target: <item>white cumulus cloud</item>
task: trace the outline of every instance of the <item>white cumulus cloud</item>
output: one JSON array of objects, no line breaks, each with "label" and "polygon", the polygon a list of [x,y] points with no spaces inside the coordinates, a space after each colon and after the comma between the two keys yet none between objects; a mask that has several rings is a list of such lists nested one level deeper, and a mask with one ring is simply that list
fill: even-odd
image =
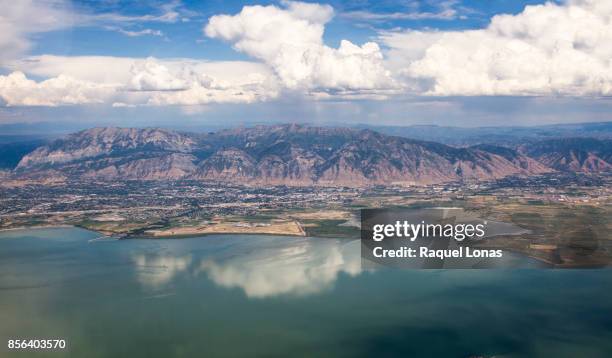
[{"label": "white cumulus cloud", "polygon": [[542,5],[528,6],[518,15],[496,15],[487,28],[477,30],[455,31],[407,31],[382,34],[381,38],[390,49],[388,53],[388,65],[394,68],[395,72],[417,87],[417,92],[440,96],[459,95],[540,95],[605,96],[612,95],[612,3],[608,1],[586,0],[573,0],[563,4],[547,3]]},{"label": "white cumulus cloud", "polygon": [[178,90],[185,90],[188,86],[186,81],[173,74],[166,66],[151,58],[143,61],[136,61],[133,65],[130,72],[132,73],[129,83],[129,87],[134,90],[143,91],[155,91]]},{"label": "white cumulus cloud", "polygon": [[[528,6],[520,13],[494,16],[485,28],[453,31],[429,30],[401,30],[382,32],[378,35],[383,48],[373,41],[360,45],[343,39],[338,47],[330,47],[323,42],[325,27],[334,16],[333,7],[323,4],[282,1],[281,5],[245,6],[236,14],[212,16],[203,30],[207,36],[230,43],[235,49],[252,57],[255,61],[210,61],[184,58],[168,59],[101,56],[62,56],[46,55],[23,57],[30,47],[31,35],[73,26],[131,24],[142,22],[177,22],[185,11],[177,0],[157,10],[159,14],[132,18],[113,13],[76,15],[64,0],[33,1],[25,0],[6,3],[0,15],[0,65],[7,75],[0,75],[0,104],[7,106],[50,106],[101,103],[117,106],[164,105],[198,106],[214,103],[250,103],[270,100],[285,95],[305,95],[313,99],[386,99],[397,94],[447,96],[612,96],[612,2],[597,0],[569,0],[565,2]],[[130,30],[128,36],[161,35],[158,29]]]},{"label": "white cumulus cloud", "polygon": [[[212,62],[183,59],[130,58],[97,56],[67,57],[46,55],[27,58],[21,61],[14,62],[9,66],[15,71],[8,75],[0,77],[0,100],[9,106],[48,106],[102,103],[111,103],[115,106],[156,105],[198,105],[214,103],[249,103],[266,100],[278,96],[278,86],[269,70],[263,65],[244,61]],[[49,78],[38,82],[28,78],[23,72]],[[108,71],[91,71],[91,68],[108,68]]]},{"label": "white cumulus cloud", "polygon": [[113,86],[78,80],[64,75],[37,82],[27,78],[22,72],[14,72],[6,76],[0,76],[0,100],[4,102],[8,106],[49,106],[83,104],[94,103],[102,103],[107,99],[112,96],[115,90]]},{"label": "white cumulus cloud", "polygon": [[383,57],[379,46],[372,41],[359,46],[347,40],[342,40],[339,48],[331,48],[323,43],[324,26],[333,17],[333,9],[328,5],[285,1],[283,7],[271,6],[244,6],[240,13],[233,15],[218,15],[211,17],[203,32],[209,37],[223,40],[232,43],[234,48],[262,61],[272,68],[283,84],[289,89],[356,90],[386,89],[392,87],[394,83],[383,64]]}]

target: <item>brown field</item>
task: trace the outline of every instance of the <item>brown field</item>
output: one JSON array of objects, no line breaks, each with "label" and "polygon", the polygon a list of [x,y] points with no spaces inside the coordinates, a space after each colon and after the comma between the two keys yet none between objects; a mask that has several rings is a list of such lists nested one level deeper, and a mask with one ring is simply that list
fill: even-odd
[{"label": "brown field", "polygon": [[144,234],[156,237],[186,236],[209,234],[266,234],[277,235],[300,236],[305,236],[305,233],[301,225],[296,221],[287,221],[275,220],[264,223],[242,222],[212,222],[214,223],[198,226],[188,226],[171,228],[159,230],[147,230]]},{"label": "brown field", "polygon": [[351,218],[351,213],[347,211],[335,210],[321,210],[319,211],[308,212],[292,213],[290,216],[297,219],[316,220],[347,220]]}]

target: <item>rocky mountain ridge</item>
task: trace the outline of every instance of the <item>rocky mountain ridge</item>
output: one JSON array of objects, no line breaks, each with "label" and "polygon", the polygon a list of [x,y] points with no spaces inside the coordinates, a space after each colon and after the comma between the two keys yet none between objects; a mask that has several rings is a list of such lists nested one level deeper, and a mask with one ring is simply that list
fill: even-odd
[{"label": "rocky mountain ridge", "polygon": [[530,157],[534,158],[544,164],[557,170],[589,173],[590,172],[599,172],[612,171],[612,140],[606,139],[584,138],[560,138],[562,139],[547,140],[519,147],[519,151]]},{"label": "rocky mountain ridge", "polygon": [[[223,130],[215,133],[182,133],[164,129],[96,128],[78,132],[39,148],[22,158],[15,171],[16,175],[40,175],[47,170],[67,176],[110,180],[125,179],[148,180],[170,180],[181,179],[210,180],[259,185],[330,185],[359,186],[377,184],[419,185],[468,179],[485,180],[512,175],[532,175],[552,171],[553,163],[534,159],[527,148],[517,150],[489,145],[457,148],[438,143],[386,135],[367,129],[312,127],[292,124]],[[602,163],[591,167],[596,170],[609,168]],[[609,157],[600,159],[609,166]]]}]

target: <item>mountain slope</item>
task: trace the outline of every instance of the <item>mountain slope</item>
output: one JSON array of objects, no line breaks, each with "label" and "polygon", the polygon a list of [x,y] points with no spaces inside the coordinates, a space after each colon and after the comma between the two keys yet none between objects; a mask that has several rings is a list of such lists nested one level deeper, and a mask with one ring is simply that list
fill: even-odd
[{"label": "mountain slope", "polygon": [[514,150],[487,145],[464,148],[455,148],[441,144],[385,135],[369,130],[282,125],[235,129],[206,134],[179,133],[167,130],[147,129],[97,128],[76,133],[37,149],[23,158],[16,169],[20,175],[54,169],[68,176],[81,176],[102,179],[193,179],[227,181],[252,184],[319,185],[338,185],[357,186],[373,184],[392,184],[413,185],[435,183],[467,179],[491,179],[516,174],[528,175],[551,171],[548,167]]},{"label": "mountain slope", "polygon": [[521,152],[552,168],[563,171],[588,172],[603,172],[612,170],[612,140],[602,140],[591,138],[564,138],[558,139],[548,140],[523,146],[519,148]]},{"label": "mountain slope", "polygon": [[71,134],[64,138],[55,141],[48,145],[40,147],[33,152],[23,157],[17,168],[23,168],[47,164],[51,165],[65,163],[102,156],[112,156],[127,155],[131,152],[157,151],[180,152],[186,153],[193,151],[195,144],[191,138],[173,131],[157,129],[110,128],[95,128]]}]

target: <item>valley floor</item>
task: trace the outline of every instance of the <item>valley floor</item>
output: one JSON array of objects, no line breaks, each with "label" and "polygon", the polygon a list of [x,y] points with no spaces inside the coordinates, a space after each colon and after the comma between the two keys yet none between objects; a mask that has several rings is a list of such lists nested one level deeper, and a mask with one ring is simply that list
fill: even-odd
[{"label": "valley floor", "polygon": [[0,187],[0,229],[65,225],[77,226],[119,238],[142,237],[178,237],[214,234],[263,234],[344,238],[360,238],[359,210],[363,208],[417,208],[437,206],[460,207],[483,219],[514,224],[527,230],[523,235],[501,235],[475,244],[484,248],[501,248],[522,253],[557,266],[605,266],[612,256],[612,209],[612,183],[609,175],[546,175],[538,177],[524,178],[512,177],[490,182],[456,183],[418,187],[325,188],[317,187],[260,187],[232,186],[224,183],[131,181],[107,183],[73,182],[54,185],[30,185],[22,187]]}]

